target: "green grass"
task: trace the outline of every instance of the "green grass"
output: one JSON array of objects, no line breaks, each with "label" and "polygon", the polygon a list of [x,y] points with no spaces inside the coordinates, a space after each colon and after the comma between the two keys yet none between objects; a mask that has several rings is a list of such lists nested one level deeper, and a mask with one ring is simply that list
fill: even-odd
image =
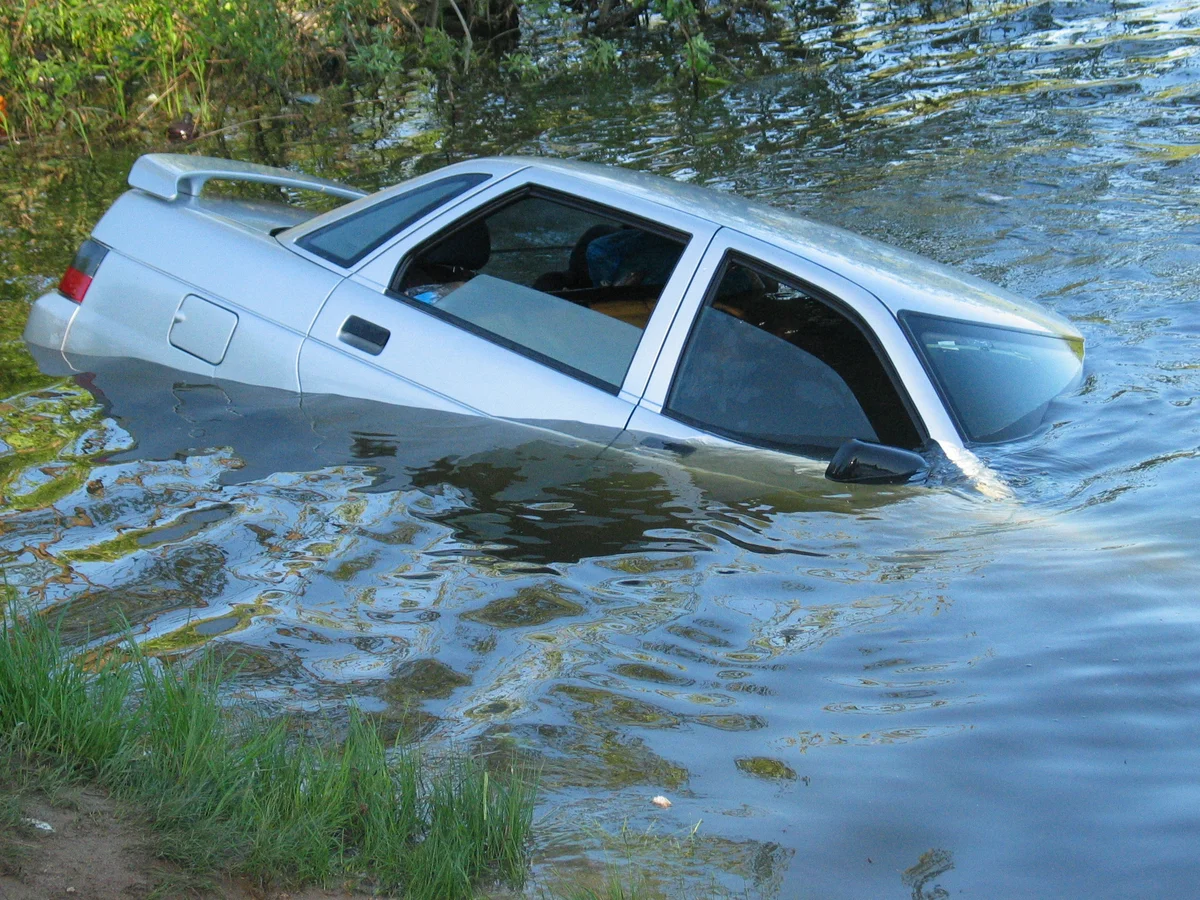
[{"label": "green grass", "polygon": [[[19,796],[10,794],[0,795],[0,875],[20,875],[28,856],[27,850],[17,841],[12,840],[9,836],[18,833],[22,826],[22,810]],[[7,763],[2,754],[0,754],[0,764]]]},{"label": "green grass", "polygon": [[[203,134],[231,128],[225,116],[273,110],[294,97],[332,85],[355,89],[367,100],[388,92],[407,93],[408,82],[426,72],[465,82],[507,73],[526,81],[545,78],[572,65],[597,75],[620,67],[626,55],[615,41],[589,33],[584,19],[539,0],[498,0],[469,4],[423,0],[406,4],[377,0],[5,0],[0,10],[0,141],[66,137],[89,150],[94,140],[163,137],[163,125],[191,111]],[[637,26],[625,13],[637,6],[662,18],[667,28],[662,71],[698,91],[702,83],[716,83],[718,54],[704,33],[741,6],[733,0],[647,0],[626,7],[601,28],[615,38]],[[570,39],[568,48],[548,63],[544,44],[500,57],[508,42],[492,44],[491,35],[508,34],[518,15],[540,32],[552,27]],[[579,9],[598,13],[601,0],[584,0]]]},{"label": "green grass", "polygon": [[370,720],[353,712],[343,740],[319,741],[303,734],[293,720],[269,720],[249,709],[228,710],[219,702],[220,666],[202,660],[192,665],[164,666],[139,654],[133,643],[122,653],[109,653],[93,672],[83,669],[46,619],[9,605],[0,632],[0,759],[8,789],[21,790],[17,773],[41,772],[41,780],[97,782],[144,812],[157,837],[157,854],[195,875],[229,873],[274,886],[350,881],[415,898],[470,898],[480,884],[497,881],[519,886],[526,874],[534,789],[528,776],[511,768],[499,775],[468,756],[433,762],[415,748],[386,748]]}]

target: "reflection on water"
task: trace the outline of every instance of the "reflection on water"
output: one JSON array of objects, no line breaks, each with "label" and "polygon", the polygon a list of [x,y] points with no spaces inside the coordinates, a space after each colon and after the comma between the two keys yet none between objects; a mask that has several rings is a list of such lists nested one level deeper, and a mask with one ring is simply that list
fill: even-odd
[{"label": "reflection on water", "polygon": [[[342,153],[327,153],[285,123],[262,136],[271,153],[368,186],[477,152],[540,152],[621,163],[768,199],[952,263],[1043,301],[1078,324],[1090,346],[1084,387],[1056,403],[1041,434],[985,453],[1014,496],[993,501],[952,483],[917,491],[838,486],[776,461],[624,452],[497,422],[204,383],[147,366],[94,363],[74,381],[40,375],[18,346],[4,344],[7,402],[0,404],[0,556],[8,582],[59,613],[76,640],[109,641],[124,618],[154,655],[220,652],[237,670],[231,693],[335,717],[353,702],[401,734],[522,752],[543,766],[538,876],[598,877],[606,861],[650,860],[655,885],[667,896],[713,888],[783,897],[1106,896],[1194,892],[1198,757],[1195,514],[1188,503],[1200,454],[1197,286],[1200,281],[1197,16],[1186,4],[1147,2],[827,6],[762,35],[760,60],[697,100],[665,91],[630,54],[614,73],[460,93],[452,111],[428,103],[331,125]],[[128,168],[128,154],[97,152],[97,160],[54,174],[23,160],[19,190],[2,179],[9,224],[0,224],[0,341],[16,336],[26,302],[55,277]],[[674,802],[663,812],[648,803],[659,792]]]}]

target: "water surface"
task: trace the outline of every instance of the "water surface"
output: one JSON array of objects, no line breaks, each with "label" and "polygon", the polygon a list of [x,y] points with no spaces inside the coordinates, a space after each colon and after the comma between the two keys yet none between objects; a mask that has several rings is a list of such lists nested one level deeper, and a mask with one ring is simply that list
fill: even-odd
[{"label": "water surface", "polygon": [[[849,489],[816,479],[715,475],[685,461],[633,457],[499,423],[228,386],[201,385],[150,366],[101,365],[75,381],[39,375],[18,345],[5,344],[0,546],[7,583],[64,613],[72,634],[104,640],[122,613],[152,653],[229,652],[242,664],[230,695],[335,717],[356,703],[402,733],[528,754],[544,767],[536,857],[538,881],[633,858],[672,893],[728,890],[777,897],[1110,897],[1194,894],[1200,829],[1200,633],[1195,600],[1200,366],[1200,126],[1199,16],[1185,3],[1148,2],[941,5],[839,4],[765,37],[759,61],[696,98],[663,85],[637,55],[656,52],[653,37],[630,41],[621,71],[461,92],[452,105],[417,90],[401,104],[326,123],[328,140],[285,125],[231,151],[298,164],[371,187],[466,156],[498,152],[538,153],[622,164],[767,200],[961,267],[1040,301],[1074,321],[1087,338],[1086,381],[1030,440],[981,453],[1014,493],[996,501],[957,483],[922,489]],[[68,166],[6,158],[0,231],[0,321],[8,338],[120,186],[133,153],[102,151]],[[660,812],[648,800],[661,792],[675,805]]]}]

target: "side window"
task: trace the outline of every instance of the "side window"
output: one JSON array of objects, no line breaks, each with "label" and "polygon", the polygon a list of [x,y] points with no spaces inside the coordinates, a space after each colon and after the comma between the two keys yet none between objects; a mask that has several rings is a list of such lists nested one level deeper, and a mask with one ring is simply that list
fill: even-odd
[{"label": "side window", "polygon": [[398,270],[391,289],[433,313],[503,345],[612,391],[619,389],[653,309],[687,244],[683,235],[666,236],[611,212],[538,193],[525,195],[439,237]]},{"label": "side window", "polygon": [[699,428],[754,445],[826,455],[851,437],[915,450],[922,442],[889,376],[861,328],[812,291],[779,279],[764,267],[727,260],[700,312],[687,341],[666,405],[667,412]]},{"label": "side window", "polygon": [[307,234],[296,241],[297,245],[344,268],[354,265],[406,227],[456,196],[487,180],[490,176],[482,174],[467,174],[439,180],[389,198]]}]

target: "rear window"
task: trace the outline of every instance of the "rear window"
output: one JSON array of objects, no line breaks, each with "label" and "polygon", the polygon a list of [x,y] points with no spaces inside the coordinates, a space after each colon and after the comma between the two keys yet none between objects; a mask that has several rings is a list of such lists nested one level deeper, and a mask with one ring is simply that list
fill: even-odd
[{"label": "rear window", "polygon": [[409,225],[448,201],[490,178],[487,174],[464,174],[440,180],[391,197],[303,236],[296,241],[297,245],[344,268],[353,266]]},{"label": "rear window", "polygon": [[990,443],[1016,439],[1032,433],[1041,424],[1052,399],[1077,383],[1082,371],[1083,343],[1079,340],[905,312],[900,317],[913,344],[968,441]]}]

